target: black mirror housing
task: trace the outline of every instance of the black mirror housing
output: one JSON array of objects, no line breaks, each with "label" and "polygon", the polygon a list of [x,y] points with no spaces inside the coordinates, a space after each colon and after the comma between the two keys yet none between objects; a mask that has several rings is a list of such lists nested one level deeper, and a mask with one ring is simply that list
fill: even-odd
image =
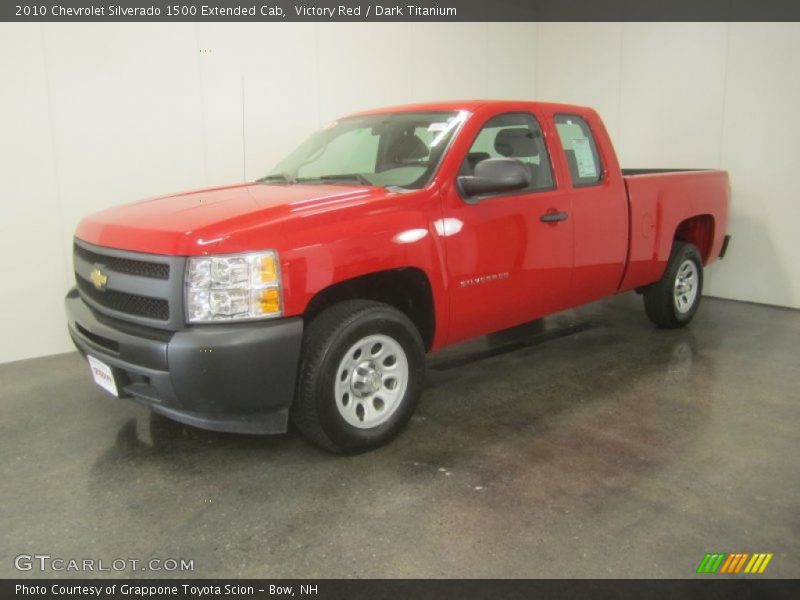
[{"label": "black mirror housing", "polygon": [[528,187],[531,182],[531,172],[527,165],[514,158],[496,158],[479,161],[475,167],[474,175],[458,177],[458,185],[462,194],[471,197],[500,192],[511,191]]}]

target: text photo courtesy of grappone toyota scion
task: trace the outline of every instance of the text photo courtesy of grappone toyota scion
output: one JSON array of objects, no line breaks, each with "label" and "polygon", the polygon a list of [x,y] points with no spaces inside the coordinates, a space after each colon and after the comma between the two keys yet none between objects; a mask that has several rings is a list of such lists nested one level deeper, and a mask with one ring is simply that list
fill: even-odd
[{"label": "text photo courtesy of grappone toyota scion", "polygon": [[285,432],[290,418],[311,441],[333,452],[354,453],[379,446],[395,436],[409,420],[423,388],[425,353],[631,289],[642,293],[647,316],[660,328],[678,328],[690,322],[700,305],[704,267],[725,253],[729,195],[728,173],[716,170],[621,169],[603,123],[593,109],[561,104],[500,101],[465,101],[397,107],[364,112],[338,120],[311,136],[266,176],[254,182],[149,199],[97,213],[80,221],[74,240],[75,287],[65,297],[69,331],[97,383],[116,396],[131,398],[181,423],[219,431],[268,434]]}]

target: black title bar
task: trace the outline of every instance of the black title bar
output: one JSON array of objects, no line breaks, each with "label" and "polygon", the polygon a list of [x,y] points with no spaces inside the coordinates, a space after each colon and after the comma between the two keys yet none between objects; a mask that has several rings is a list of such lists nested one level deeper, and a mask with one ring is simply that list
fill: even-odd
[{"label": "black title bar", "polygon": [[233,580],[149,580],[145,579],[115,580],[110,579],[0,580],[0,598],[36,598],[40,600],[76,600],[84,598],[139,600],[143,598],[185,600],[230,598],[240,600],[274,600],[288,598],[315,600],[385,600],[393,599],[440,600],[455,598],[462,600],[528,600],[540,598],[550,600],[572,599],[591,600],[638,598],[653,600],[680,600],[697,598],[705,600],[770,599],[782,600],[800,598],[800,583],[796,580],[771,580],[758,577],[736,578],[710,576],[689,580],[415,580],[275,580],[255,579]]},{"label": "black title bar", "polygon": [[800,2],[796,0],[440,0],[400,0],[396,2],[375,2],[367,0],[340,0],[336,2],[321,0],[296,1],[276,0],[14,0],[0,3],[0,21],[57,22],[121,22],[174,21],[211,22],[217,21],[264,22],[387,22],[552,21],[800,21]]}]

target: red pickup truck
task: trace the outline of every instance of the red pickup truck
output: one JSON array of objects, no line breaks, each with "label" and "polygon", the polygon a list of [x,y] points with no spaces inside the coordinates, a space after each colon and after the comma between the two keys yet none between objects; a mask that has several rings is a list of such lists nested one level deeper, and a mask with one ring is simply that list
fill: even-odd
[{"label": "red pickup truck", "polygon": [[248,433],[284,433],[290,418],[309,439],[332,452],[354,453],[384,444],[407,423],[422,391],[426,351],[501,330],[616,293],[635,290],[643,294],[647,316],[660,328],[677,328],[691,321],[700,303],[704,266],[725,254],[729,194],[728,173],[714,170],[621,170],[604,125],[593,109],[561,104],[503,101],[439,102],[368,111],[337,120],[310,137],[266,176],[254,182],[166,196],[117,207],[86,217],[78,226],[74,242],[75,287],[66,295],[69,335],[90,364],[95,381],[116,396],[133,398],[159,413],[184,423],[214,430]]}]

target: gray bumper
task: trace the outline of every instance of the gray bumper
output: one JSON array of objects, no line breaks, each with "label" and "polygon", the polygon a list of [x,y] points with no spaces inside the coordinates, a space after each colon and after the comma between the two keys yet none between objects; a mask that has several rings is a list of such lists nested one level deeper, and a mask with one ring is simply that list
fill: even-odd
[{"label": "gray bumper", "polygon": [[169,418],[194,426],[218,431],[267,434],[286,432],[289,408],[293,399],[303,328],[302,318],[291,318],[255,323],[196,326],[173,332],[156,330],[109,319],[91,310],[73,289],[65,299],[69,332],[77,348],[84,356],[91,355],[111,366],[121,396],[132,398]]}]

